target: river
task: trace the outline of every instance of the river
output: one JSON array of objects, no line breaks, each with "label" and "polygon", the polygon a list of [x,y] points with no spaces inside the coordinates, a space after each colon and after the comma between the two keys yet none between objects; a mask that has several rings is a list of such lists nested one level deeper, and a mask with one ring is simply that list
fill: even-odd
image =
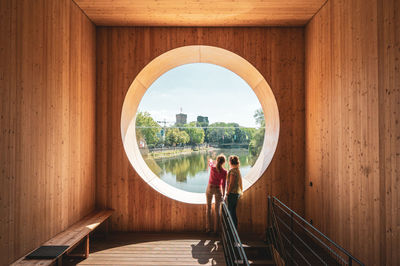
[{"label": "river", "polygon": [[[150,169],[161,179],[165,182],[175,187],[186,191],[200,193],[204,193],[208,184],[209,174],[209,168],[207,163],[209,158],[215,159],[218,154],[223,153],[227,158],[231,155],[237,155],[240,159],[240,169],[243,178],[249,171],[254,162],[247,149],[214,149],[210,151],[193,152],[188,154],[184,154],[169,158],[158,159],[154,159],[147,157],[145,160]],[[225,169],[228,169],[228,163],[225,164]]]}]

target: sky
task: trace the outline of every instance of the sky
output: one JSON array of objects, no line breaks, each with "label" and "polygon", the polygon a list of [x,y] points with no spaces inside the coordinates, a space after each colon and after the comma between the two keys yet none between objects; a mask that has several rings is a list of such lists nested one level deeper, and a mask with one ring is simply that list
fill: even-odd
[{"label": "sky", "polygon": [[210,124],[216,122],[234,122],[245,127],[257,127],[253,116],[256,110],[262,107],[261,106],[258,99],[249,85],[240,77],[233,72],[223,67],[211,64],[203,63],[195,63],[180,66],[170,70],[157,79],[147,90],[140,103],[138,111],[148,111],[156,121],[164,121],[164,118],[171,126],[176,120],[175,115],[179,113],[182,107],[182,113],[187,114],[189,122],[197,120],[197,116],[208,116]]}]

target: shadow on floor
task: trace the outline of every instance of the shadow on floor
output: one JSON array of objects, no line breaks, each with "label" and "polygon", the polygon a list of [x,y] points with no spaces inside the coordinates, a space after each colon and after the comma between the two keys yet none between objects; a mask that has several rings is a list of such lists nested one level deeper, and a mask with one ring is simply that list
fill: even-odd
[{"label": "shadow on floor", "polygon": [[[117,233],[110,233],[106,239],[95,235],[90,239],[90,255],[88,259],[74,258],[65,257],[63,260],[63,265],[85,265],[96,264],[97,257],[100,261],[109,257],[114,259],[112,253],[118,253],[118,259],[123,260],[133,260],[139,265],[171,265],[175,262],[184,263],[178,265],[225,265],[224,255],[222,245],[218,237],[201,233],[125,233],[119,232]],[[112,265],[119,265],[118,260]],[[151,258],[155,258],[154,262]]]},{"label": "shadow on floor", "polygon": [[212,265],[218,265],[225,264],[224,258],[220,256],[222,250],[222,246],[220,242],[215,240],[210,240],[206,245],[206,240],[201,240],[195,245],[191,244],[192,250],[192,257],[196,259],[197,259],[199,264],[205,264],[210,263],[210,259]]}]

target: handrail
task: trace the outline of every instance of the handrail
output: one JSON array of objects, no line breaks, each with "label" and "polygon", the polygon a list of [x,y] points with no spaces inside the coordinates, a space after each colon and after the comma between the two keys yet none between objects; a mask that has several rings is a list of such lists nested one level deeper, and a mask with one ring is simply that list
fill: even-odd
[{"label": "handrail", "polygon": [[225,257],[228,266],[235,265],[240,266],[244,265],[245,266],[249,266],[249,262],[245,253],[237,231],[225,202],[222,202],[221,207],[221,214],[222,234],[222,238]]},{"label": "handrail", "polygon": [[268,198],[268,208],[269,212],[268,219],[268,225],[271,229],[272,234],[271,236],[273,243],[272,243],[284,261],[287,261],[286,256],[286,251],[285,251],[281,236],[277,222],[277,220],[272,206],[272,202],[269,196]]},{"label": "handrail", "polygon": [[[327,265],[327,263],[306,243],[296,233],[292,232],[293,235],[308,249],[322,264]],[[278,220],[289,230],[291,230],[289,226],[279,217],[278,216]]]},{"label": "handrail", "polygon": [[[314,234],[304,227],[303,230],[313,237],[314,239],[324,247],[329,250],[330,248],[328,245],[319,238],[316,236]],[[344,264],[348,263],[336,252],[332,250],[331,251],[335,256],[337,258]],[[290,217],[290,214],[286,212],[283,208],[278,205],[276,205],[280,210],[288,216]],[[298,220],[293,219],[296,224],[297,224],[301,227],[303,226],[297,221]],[[281,223],[285,224],[284,222]]]},{"label": "handrail", "polygon": [[[304,261],[307,265],[311,265],[311,264],[297,248],[293,247],[293,248],[297,253]],[[296,261],[295,262],[294,258],[289,254],[286,255],[290,256],[292,261],[297,265],[298,265]],[[283,237],[287,242],[291,242],[290,241],[284,234]]]},{"label": "handrail", "polygon": [[[342,247],[333,241],[325,235],[300,216],[275,197],[268,196],[268,200],[271,202],[272,212],[276,206],[290,219],[291,224],[293,224],[293,221],[306,233],[310,236],[326,249],[344,264],[350,265],[354,262],[360,265],[365,265],[357,259],[346,250]],[[300,237],[293,232],[293,225],[291,226],[287,225],[282,219],[278,217],[280,221],[285,227],[289,231],[290,231],[292,236],[294,235],[298,238]],[[340,255],[327,245],[323,240],[327,241],[329,245],[333,246],[347,257],[347,260]],[[300,240],[305,246],[314,256],[316,253],[304,241],[300,239]],[[293,247],[293,243],[284,236],[288,243]],[[306,226],[318,234],[316,235],[306,228]],[[321,259],[317,254],[316,256],[319,260]],[[296,219],[300,220],[304,225],[299,222]]]}]

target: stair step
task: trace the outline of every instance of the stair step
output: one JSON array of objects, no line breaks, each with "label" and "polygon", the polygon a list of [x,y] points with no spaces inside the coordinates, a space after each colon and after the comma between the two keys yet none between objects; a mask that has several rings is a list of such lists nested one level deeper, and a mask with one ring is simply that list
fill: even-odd
[{"label": "stair step", "polygon": [[264,265],[269,266],[276,265],[274,259],[271,247],[271,245],[259,239],[248,239],[250,238],[241,241],[247,258],[250,265]]},{"label": "stair step", "polygon": [[250,265],[276,265],[274,261],[275,260],[248,260]]},{"label": "stair step", "polygon": [[270,244],[266,244],[258,242],[245,242],[247,243],[242,243],[242,246],[245,247],[249,247],[264,248],[270,248]]}]

